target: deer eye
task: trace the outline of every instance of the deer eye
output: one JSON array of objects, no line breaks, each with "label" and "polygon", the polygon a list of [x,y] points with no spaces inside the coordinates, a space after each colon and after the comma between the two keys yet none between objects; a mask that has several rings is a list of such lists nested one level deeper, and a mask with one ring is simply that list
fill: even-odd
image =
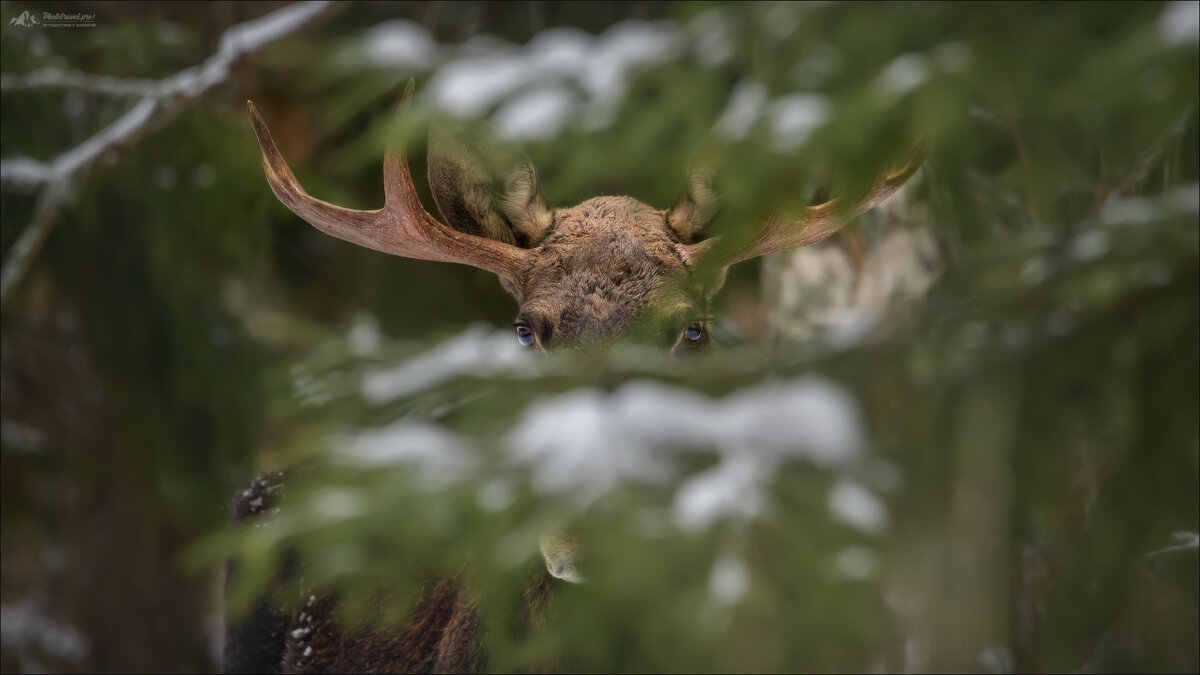
[{"label": "deer eye", "polygon": [[516,327],[517,340],[522,346],[527,347],[531,346],[535,342],[535,337],[532,331],[529,327],[522,325]]},{"label": "deer eye", "polygon": [[684,333],[684,339],[693,343],[698,343],[705,337],[706,332],[702,324],[696,323],[689,326]]}]

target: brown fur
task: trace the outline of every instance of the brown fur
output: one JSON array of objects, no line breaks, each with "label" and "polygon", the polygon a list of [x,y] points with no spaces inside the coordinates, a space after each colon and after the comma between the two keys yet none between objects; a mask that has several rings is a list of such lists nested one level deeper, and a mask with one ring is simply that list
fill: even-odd
[{"label": "brown fur", "polygon": [[[281,671],[287,673],[335,672],[340,673],[419,673],[478,672],[481,665],[478,618],[473,605],[453,581],[442,579],[430,583],[422,592],[407,623],[397,631],[387,631],[368,627],[343,632],[335,622],[336,595],[326,595],[306,607],[290,619]],[[378,602],[395,600],[383,593]]]}]

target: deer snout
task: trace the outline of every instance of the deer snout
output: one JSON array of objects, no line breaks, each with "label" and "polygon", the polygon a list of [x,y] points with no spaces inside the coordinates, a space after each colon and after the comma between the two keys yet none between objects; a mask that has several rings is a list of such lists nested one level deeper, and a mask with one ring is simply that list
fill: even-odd
[{"label": "deer snout", "polygon": [[544,534],[539,537],[539,546],[548,572],[556,578],[572,583],[582,583],[585,579],[578,570],[577,564],[581,559],[577,542],[574,538],[561,534]]}]

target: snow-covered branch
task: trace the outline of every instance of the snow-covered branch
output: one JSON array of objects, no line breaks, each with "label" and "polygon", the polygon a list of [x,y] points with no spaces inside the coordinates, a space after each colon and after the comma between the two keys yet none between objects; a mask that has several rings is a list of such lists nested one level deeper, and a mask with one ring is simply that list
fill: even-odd
[{"label": "snow-covered branch", "polygon": [[129,78],[119,78],[53,68],[47,68],[23,74],[0,74],[0,91],[4,92],[37,89],[68,89],[112,96],[152,96],[156,94],[161,83],[157,80],[152,80]]},{"label": "snow-covered branch", "polygon": [[332,2],[311,2],[294,4],[260,18],[233,26],[222,35],[217,52],[202,63],[159,81],[123,80],[62,71],[38,71],[25,75],[2,75],[0,81],[4,90],[43,87],[65,87],[110,94],[137,94],[142,98],[119,118],[80,144],[45,162],[26,157],[5,158],[0,163],[0,189],[22,191],[44,190],[39,198],[33,223],[24,231],[0,269],[0,303],[5,302],[24,275],[61,211],[73,193],[75,184],[99,158],[127,148],[172,121],[213,89],[227,81],[234,67],[244,58],[269,44],[294,32],[331,9]]}]

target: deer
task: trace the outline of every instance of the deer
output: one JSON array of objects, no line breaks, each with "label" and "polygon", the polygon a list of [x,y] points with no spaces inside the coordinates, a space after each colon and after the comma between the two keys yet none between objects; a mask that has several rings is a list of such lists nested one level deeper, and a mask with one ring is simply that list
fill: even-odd
[{"label": "deer", "polygon": [[[855,217],[877,206],[904,185],[920,165],[919,152],[901,169],[878,177],[864,194],[850,204],[837,199],[809,207],[795,217],[771,216],[750,240],[731,245],[702,235],[715,210],[715,196],[708,173],[695,172],[674,205],[660,210],[627,196],[599,196],[568,208],[551,208],[542,192],[536,171],[527,162],[509,177],[503,196],[493,193],[492,182],[476,158],[458,148],[449,153],[428,153],[428,181],[442,220],[431,215],[420,201],[402,145],[392,144],[383,161],[385,205],[379,210],[353,210],[311,197],[295,178],[254,104],[248,101],[248,114],[261,151],[263,171],[274,194],[293,213],[327,235],[401,258],[469,265],[493,273],[519,306],[513,326],[518,343],[530,350],[587,349],[632,336],[659,345],[676,355],[711,347],[708,309],[730,265],[780,250],[806,246],[828,238]],[[402,629],[383,632],[338,630],[331,620],[334,598],[311,596],[304,609],[288,613],[260,600],[245,618],[227,618],[224,672],[476,672],[487,666],[480,645],[480,622],[469,592],[449,577],[427,583]],[[523,591],[527,612],[534,617],[554,585],[581,581],[575,565],[576,547],[569,539],[543,536],[540,548],[545,566]],[[251,523],[276,504],[283,473],[257,479],[233,500],[233,523]],[[407,82],[397,115],[403,114],[413,96],[414,82]],[[227,585],[237,576],[237,565],[228,563]]]}]

